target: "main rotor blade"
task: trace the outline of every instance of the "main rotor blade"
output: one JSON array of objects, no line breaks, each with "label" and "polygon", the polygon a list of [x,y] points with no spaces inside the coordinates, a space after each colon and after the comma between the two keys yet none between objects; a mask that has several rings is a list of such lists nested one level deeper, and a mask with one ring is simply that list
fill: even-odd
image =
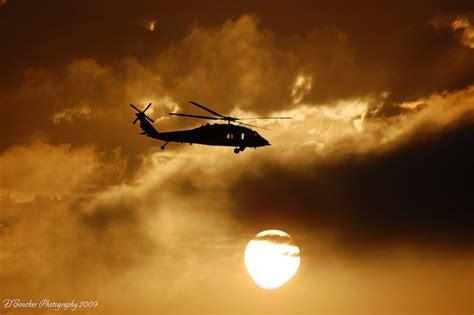
[{"label": "main rotor blade", "polygon": [[237,118],[237,120],[248,120],[265,119],[292,119],[292,117],[246,117],[244,118]]},{"label": "main rotor blade", "polygon": [[139,109],[132,104],[130,104],[130,106],[139,112],[141,112]]},{"label": "main rotor blade", "polygon": [[169,113],[169,115],[179,116],[186,117],[197,118],[213,120],[220,120],[220,118],[213,117],[207,116],[192,115],[188,114],[173,113]]},{"label": "main rotor blade", "polygon": [[152,104],[153,103],[149,103],[147,107],[142,111],[145,112],[146,112],[146,111]]},{"label": "main rotor blade", "polygon": [[190,101],[188,102],[196,106],[213,114],[220,117],[224,117],[224,116],[204,106],[192,101]]},{"label": "main rotor blade", "polygon": [[250,124],[238,122],[236,122],[237,124],[242,125],[249,126],[262,129],[269,130],[268,128],[263,127]]}]

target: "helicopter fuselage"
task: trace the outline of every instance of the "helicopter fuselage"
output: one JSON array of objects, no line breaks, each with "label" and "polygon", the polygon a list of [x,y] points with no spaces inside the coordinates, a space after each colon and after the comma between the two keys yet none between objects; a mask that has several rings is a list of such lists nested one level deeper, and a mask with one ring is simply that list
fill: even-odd
[{"label": "helicopter fuselage", "polygon": [[[217,146],[229,146],[239,148],[242,150],[247,147],[255,148],[270,145],[269,142],[252,129],[231,124],[206,124],[194,129],[165,132],[146,132],[146,135],[152,138],[168,142],[172,142],[208,145]],[[141,123],[148,124],[148,121],[141,121]],[[145,131],[150,130],[143,125]]]}]

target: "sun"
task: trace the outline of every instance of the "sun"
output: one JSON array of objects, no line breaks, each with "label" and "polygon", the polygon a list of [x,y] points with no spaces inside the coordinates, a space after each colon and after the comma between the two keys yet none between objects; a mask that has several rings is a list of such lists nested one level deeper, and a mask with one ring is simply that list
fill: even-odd
[{"label": "sun", "polygon": [[292,278],[298,270],[300,263],[300,250],[291,237],[285,232],[278,230],[266,230],[257,234],[248,244],[245,250],[244,259],[247,270],[259,288],[270,290],[279,288]]}]

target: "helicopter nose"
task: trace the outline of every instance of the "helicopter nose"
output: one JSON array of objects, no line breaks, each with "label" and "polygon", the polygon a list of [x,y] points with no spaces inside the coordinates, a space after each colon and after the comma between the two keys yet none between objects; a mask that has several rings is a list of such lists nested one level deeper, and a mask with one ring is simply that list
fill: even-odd
[{"label": "helicopter nose", "polygon": [[262,137],[262,142],[263,146],[268,146],[271,144],[267,141],[269,140],[267,140],[263,138]]}]

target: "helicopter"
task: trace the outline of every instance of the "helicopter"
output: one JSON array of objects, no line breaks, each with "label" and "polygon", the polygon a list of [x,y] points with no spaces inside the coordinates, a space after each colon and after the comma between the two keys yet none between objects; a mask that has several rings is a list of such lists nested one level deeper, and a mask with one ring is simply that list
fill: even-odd
[{"label": "helicopter", "polygon": [[162,151],[166,148],[167,144],[171,142],[219,146],[226,146],[235,147],[234,152],[236,154],[243,151],[248,147],[253,148],[261,147],[270,145],[270,143],[255,131],[245,126],[260,128],[265,128],[241,122],[241,120],[270,119],[291,119],[291,117],[255,117],[241,118],[225,116],[198,103],[191,101],[189,103],[210,113],[215,116],[205,116],[177,113],[168,113],[170,115],[211,120],[219,120],[227,122],[225,123],[206,124],[193,129],[164,132],[160,132],[153,127],[154,120],[149,117],[145,114],[152,104],[150,102],[144,110],[140,110],[132,104],[129,105],[136,110],[134,124],[138,121],[140,122],[140,128],[144,131],[139,134],[155,139],[166,142],[161,146]]}]

